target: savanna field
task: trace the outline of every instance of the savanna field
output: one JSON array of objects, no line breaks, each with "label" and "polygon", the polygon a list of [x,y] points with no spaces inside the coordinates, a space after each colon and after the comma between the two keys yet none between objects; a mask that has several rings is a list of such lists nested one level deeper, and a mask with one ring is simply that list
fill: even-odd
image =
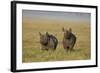
[{"label": "savanna field", "polygon": [[[22,29],[23,33],[22,38],[23,38],[22,43],[23,43],[22,56],[22,61],[26,63],[34,62],[38,62],[53,61],[63,61],[67,60],[65,61],[72,60],[86,60],[91,58],[91,47],[90,42],[91,44],[90,38],[91,40],[90,35],[90,24],[89,22],[79,21],[80,22],[72,21],[60,21],[44,20],[40,19],[42,20],[35,19],[37,20],[31,20],[25,19],[27,20],[23,20],[22,27],[23,25],[23,31]],[[49,32],[47,33],[52,34],[57,37],[57,38],[59,42],[57,47],[55,51],[50,50],[46,51],[40,50],[41,46],[39,42],[40,38],[38,37],[40,37],[39,32],[42,32],[40,33],[45,34],[45,32]],[[66,52],[64,49],[62,45],[62,41],[63,37],[62,27],[67,28],[65,29],[72,28],[72,32],[76,35],[77,39],[76,43],[74,47],[74,51],[70,52]]]}]

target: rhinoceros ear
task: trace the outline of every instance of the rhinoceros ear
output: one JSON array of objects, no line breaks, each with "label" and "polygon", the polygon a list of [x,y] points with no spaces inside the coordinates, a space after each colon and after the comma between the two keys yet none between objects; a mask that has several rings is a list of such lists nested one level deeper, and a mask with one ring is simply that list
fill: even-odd
[{"label": "rhinoceros ear", "polygon": [[48,36],[48,32],[46,32],[47,37]]},{"label": "rhinoceros ear", "polygon": [[39,35],[41,36],[42,35],[39,31]]},{"label": "rhinoceros ear", "polygon": [[73,29],[69,28],[69,32],[72,32],[72,30]]},{"label": "rhinoceros ear", "polygon": [[62,30],[64,33],[65,30],[63,26]]}]

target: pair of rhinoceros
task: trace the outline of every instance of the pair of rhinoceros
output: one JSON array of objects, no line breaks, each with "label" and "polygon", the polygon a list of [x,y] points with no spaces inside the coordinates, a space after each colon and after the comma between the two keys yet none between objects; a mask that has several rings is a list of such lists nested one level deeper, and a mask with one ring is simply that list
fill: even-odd
[{"label": "pair of rhinoceros", "polygon": [[[42,51],[43,50],[50,50],[48,49],[56,50],[57,44],[58,46],[58,41],[56,37],[52,35],[47,32],[45,33],[47,34],[41,34],[39,31],[40,37],[40,42]],[[69,51],[73,50],[73,48],[76,42],[76,36],[72,33],[72,29],[70,27],[69,30],[62,28],[63,33],[64,31],[63,41],[62,39],[63,48],[67,51],[68,51],[71,50]]]}]

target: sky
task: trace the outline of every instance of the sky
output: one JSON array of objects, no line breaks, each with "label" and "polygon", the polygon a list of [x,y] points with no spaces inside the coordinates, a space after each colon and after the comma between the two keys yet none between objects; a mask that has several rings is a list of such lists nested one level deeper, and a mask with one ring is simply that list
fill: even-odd
[{"label": "sky", "polygon": [[43,19],[56,20],[63,20],[68,21],[66,20],[77,21],[88,21],[89,23],[91,16],[91,14],[90,13],[86,13],[72,12],[62,12],[58,11],[60,12],[56,11],[47,11],[33,10],[23,10],[22,13],[23,19],[26,19],[24,18],[29,19],[33,19],[31,20],[36,19]]}]

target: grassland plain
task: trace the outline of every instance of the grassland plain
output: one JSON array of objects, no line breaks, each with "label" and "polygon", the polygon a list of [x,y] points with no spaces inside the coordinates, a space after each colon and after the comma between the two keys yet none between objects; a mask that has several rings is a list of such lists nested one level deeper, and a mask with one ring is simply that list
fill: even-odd
[{"label": "grassland plain", "polygon": [[[22,61],[26,63],[34,62],[38,62],[53,61],[62,61],[67,60],[65,61],[70,60],[83,60],[90,59],[91,57],[91,47],[90,42],[91,44],[90,38],[91,40],[90,35],[90,24],[91,23],[82,21],[77,22],[73,21],[74,22],[70,21],[60,21],[44,20],[31,20],[25,19],[27,20],[23,20],[23,27],[22,29],[23,33],[22,37],[23,39],[22,41],[23,45],[22,54]],[[43,33],[43,35],[46,31],[51,34],[52,34],[57,37],[57,38],[59,42],[56,50],[54,51],[44,51],[40,50],[41,47],[39,41],[39,32]],[[74,51],[70,52],[66,52],[63,48],[62,43],[63,36],[62,27],[67,28],[71,27],[73,32],[76,36],[77,37],[77,41],[74,47]]]}]

